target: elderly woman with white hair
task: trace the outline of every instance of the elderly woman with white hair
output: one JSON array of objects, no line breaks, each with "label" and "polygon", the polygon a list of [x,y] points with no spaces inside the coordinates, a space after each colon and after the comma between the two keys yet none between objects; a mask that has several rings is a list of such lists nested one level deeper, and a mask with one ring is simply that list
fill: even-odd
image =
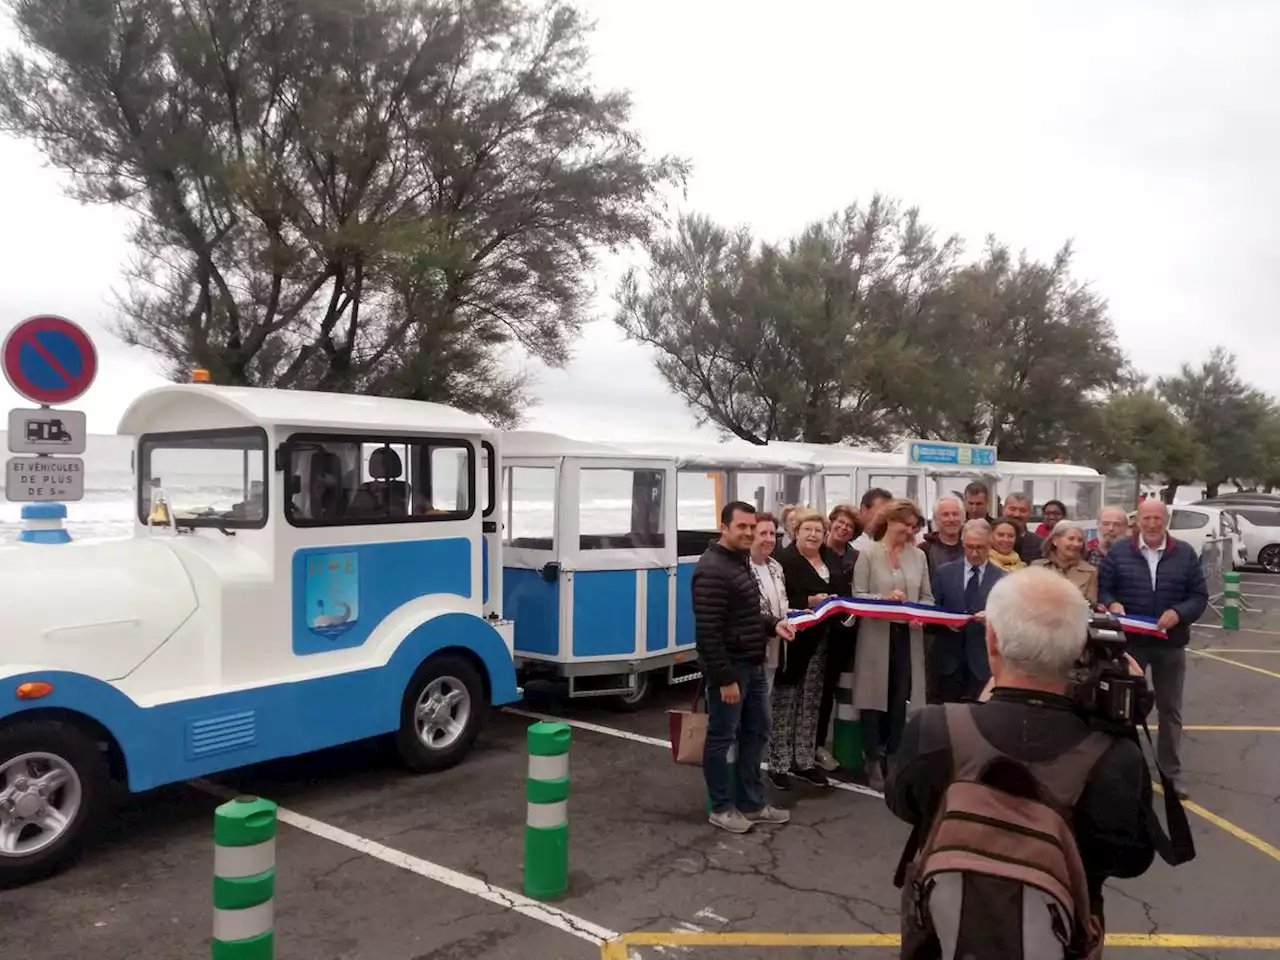
[{"label": "elderly woman with white hair", "polygon": [[1031,567],[1044,567],[1065,577],[1078,588],[1081,594],[1088,602],[1091,609],[1098,605],[1098,569],[1084,560],[1086,541],[1081,528],[1072,522],[1064,520],[1058,522],[1048,536],[1043,548],[1044,556],[1032,562]]}]

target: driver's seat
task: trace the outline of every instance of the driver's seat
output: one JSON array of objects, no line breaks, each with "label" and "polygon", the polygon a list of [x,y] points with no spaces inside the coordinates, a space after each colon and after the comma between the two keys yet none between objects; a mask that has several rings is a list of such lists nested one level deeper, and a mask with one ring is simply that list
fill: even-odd
[{"label": "driver's seat", "polygon": [[403,463],[398,453],[390,447],[383,446],[373,450],[369,462],[369,474],[373,479],[360,485],[351,506],[352,512],[362,516],[404,517],[408,515],[408,484],[401,478],[403,474]]}]

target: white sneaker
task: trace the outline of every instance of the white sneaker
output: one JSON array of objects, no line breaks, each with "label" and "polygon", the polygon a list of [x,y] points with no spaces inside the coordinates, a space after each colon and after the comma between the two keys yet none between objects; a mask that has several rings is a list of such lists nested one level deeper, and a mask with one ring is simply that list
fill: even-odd
[{"label": "white sneaker", "polygon": [[819,765],[827,772],[836,772],[839,768],[839,764],[827,750],[824,746],[816,749],[815,757]]},{"label": "white sneaker", "polygon": [[743,834],[750,832],[754,824],[735,808],[721,813],[710,813],[709,822],[713,825],[732,833]]},{"label": "white sneaker", "polygon": [[744,818],[751,822],[780,825],[789,823],[791,818],[789,811],[770,805],[766,805],[758,811],[741,814]]}]

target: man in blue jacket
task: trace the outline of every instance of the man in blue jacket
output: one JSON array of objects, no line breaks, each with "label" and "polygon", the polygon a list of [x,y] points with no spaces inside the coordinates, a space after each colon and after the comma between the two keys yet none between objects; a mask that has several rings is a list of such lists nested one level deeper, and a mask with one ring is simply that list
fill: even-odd
[{"label": "man in blue jacket", "polygon": [[[1118,541],[1110,548],[1099,572],[1099,600],[1110,612],[1156,618],[1158,627],[1168,633],[1168,639],[1128,634],[1129,652],[1144,669],[1150,668],[1158,718],[1158,763],[1165,774],[1176,783],[1181,774],[1179,753],[1182,731],[1181,713],[1186,667],[1185,648],[1189,641],[1191,625],[1203,615],[1209,599],[1198,556],[1190,544],[1173,538],[1167,534],[1168,510],[1164,503],[1149,498],[1138,506],[1137,532],[1131,539]],[[1187,793],[1179,787],[1177,793],[1184,799]]]}]

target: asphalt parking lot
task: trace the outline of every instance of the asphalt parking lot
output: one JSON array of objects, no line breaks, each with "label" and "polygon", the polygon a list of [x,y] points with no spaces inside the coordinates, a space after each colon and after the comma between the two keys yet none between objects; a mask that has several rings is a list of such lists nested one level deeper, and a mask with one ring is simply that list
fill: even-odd
[{"label": "asphalt parking lot", "polygon": [[[707,825],[699,770],[674,765],[665,746],[667,707],[684,704],[692,690],[685,686],[632,715],[574,704],[526,706],[573,723],[570,894],[549,909],[520,898],[527,715],[495,713],[470,758],[454,770],[428,777],[408,776],[382,744],[366,743],[127,799],[101,839],[74,869],[40,884],[0,893],[2,957],[188,960],[207,957],[211,916],[212,812],[223,796],[245,791],[279,802],[276,955],[282,960],[556,960],[675,957],[712,960],[896,956],[897,895],[890,881],[907,830],[864,787],[795,791],[781,799],[793,812],[793,823],[735,838]],[[1186,784],[1199,857],[1177,870],[1158,862],[1144,878],[1108,885],[1107,928],[1127,945],[1107,947],[1108,958],[1280,957],[1280,815],[1280,578],[1246,574],[1246,597],[1261,610],[1244,614],[1242,632],[1219,631],[1212,615],[1196,633],[1184,707]]]}]

